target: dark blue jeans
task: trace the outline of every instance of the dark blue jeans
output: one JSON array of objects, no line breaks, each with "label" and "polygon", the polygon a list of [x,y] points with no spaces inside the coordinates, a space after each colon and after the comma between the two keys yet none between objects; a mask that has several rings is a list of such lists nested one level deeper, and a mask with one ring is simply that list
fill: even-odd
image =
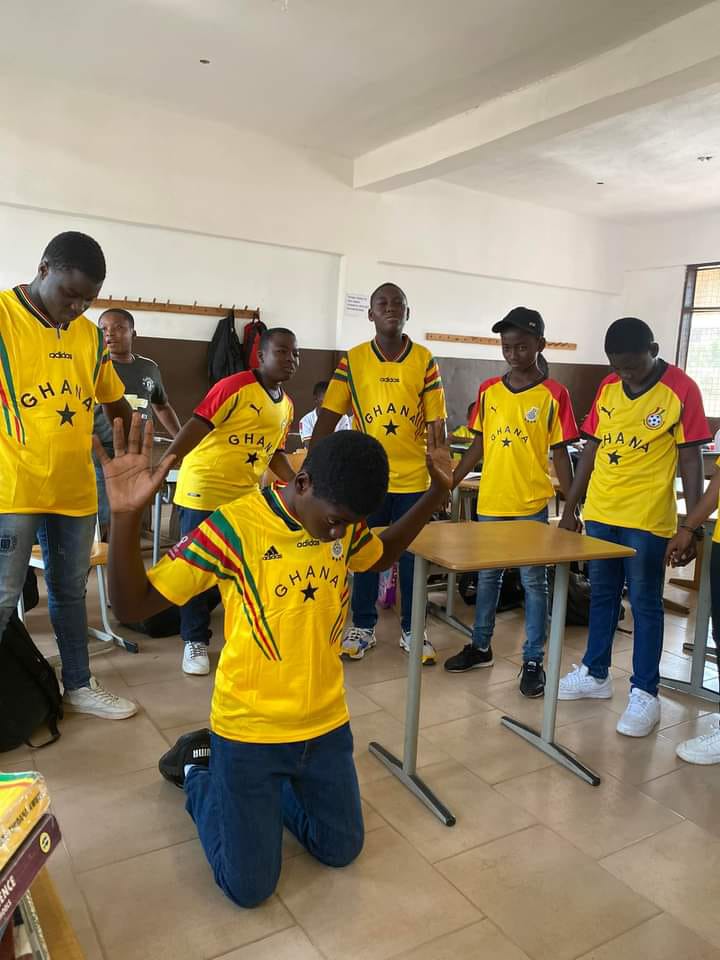
[{"label": "dark blue jeans", "polygon": [[664,556],[668,540],[642,530],[613,526],[590,520],[585,523],[587,535],[635,549],[636,555],[628,559],[592,561],[588,566],[591,592],[588,645],[583,661],[592,677],[606,679],[610,668],[613,640],[618,624],[623,588],[627,583],[634,624],[632,685],[656,697],[660,678],[659,667],[663,647],[664,615],[662,598],[665,572]]},{"label": "dark blue jeans", "polygon": [[[519,567],[521,582],[524,590],[525,628],[526,637],[523,649],[523,661],[543,662],[548,622],[548,594],[547,571],[545,566]],[[504,573],[504,569],[486,569],[478,572],[476,604],[472,640],[472,645],[484,651],[489,648],[494,630],[496,613]],[[508,520],[524,520],[548,523],[548,510],[546,506],[536,514],[516,517],[501,517],[477,515],[478,522],[494,522]]]},{"label": "dark blue jeans", "polygon": [[[210,614],[220,600],[218,588],[214,587],[194,597],[180,608],[180,615],[181,635],[183,642],[203,643],[208,644],[210,636]],[[179,507],[179,521],[181,537],[187,535],[212,514],[212,511],[197,510],[183,507]]]},{"label": "dark blue jeans", "polygon": [[254,907],[273,894],[281,871],[283,824],[288,828],[311,855],[328,866],[343,867],[353,861],[361,851],[365,838],[358,782],[352,754],[353,740],[349,722],[330,733],[310,740],[293,743],[263,744],[232,741],[212,733],[210,767],[192,767],[185,781],[186,808],[198,828],[199,837],[217,884],[231,900],[243,907]]},{"label": "dark blue jeans", "polygon": [[[355,573],[353,577],[352,608],[353,624],[358,628],[373,629],[377,623],[378,617],[376,606],[379,587],[379,574],[375,572]],[[379,510],[375,513],[368,516],[367,523],[369,527],[387,526],[399,520],[422,497],[424,492],[412,493],[388,493]],[[401,556],[399,562],[399,580],[401,596],[401,622],[403,631],[409,631],[411,627],[412,596],[414,563],[413,555],[406,551]]]}]

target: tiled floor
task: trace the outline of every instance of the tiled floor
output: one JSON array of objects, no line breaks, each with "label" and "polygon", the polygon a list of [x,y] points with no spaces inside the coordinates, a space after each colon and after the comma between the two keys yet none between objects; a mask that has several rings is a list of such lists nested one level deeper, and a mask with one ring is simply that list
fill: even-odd
[{"label": "tiled floor", "polygon": [[[216,890],[179,791],[159,779],[156,759],[180,733],[206,722],[212,681],[181,675],[179,639],[141,640],[137,657],[118,650],[94,659],[94,669],[113,690],[136,699],[141,708],[135,719],[114,723],[68,716],[60,743],[39,751],[22,750],[0,756],[0,767],[19,769],[35,766],[47,776],[65,842],[50,860],[52,875],[90,960],[402,960],[627,960],[643,955],[658,960],[720,960],[720,767],[690,767],[675,758],[675,744],[716,722],[711,704],[664,693],[662,728],[647,740],[620,738],[613,727],[625,704],[631,644],[627,636],[618,633],[614,700],[561,704],[558,715],[559,739],[602,773],[603,783],[595,790],[557,766],[499,724],[503,712],[533,723],[539,719],[543,703],[520,698],[516,677],[522,640],[522,618],[515,612],[498,618],[495,668],[460,676],[446,675],[440,666],[424,669],[419,760],[422,776],[457,815],[457,826],[446,829],[367,752],[368,740],[376,739],[397,752],[402,748],[406,661],[397,644],[398,626],[394,612],[382,614],[378,646],[363,660],[345,665],[367,829],[366,850],[352,867],[334,871],[317,864],[288,836],[278,894],[256,911],[236,909]],[[688,668],[682,649],[688,622],[668,615],[667,657],[675,668]],[[429,634],[445,657],[464,642],[458,634],[432,620]],[[27,620],[35,639],[48,648],[51,643],[43,604]],[[579,661],[584,643],[583,629],[569,629],[564,665]],[[219,615],[214,622],[216,639],[223,634]]]}]

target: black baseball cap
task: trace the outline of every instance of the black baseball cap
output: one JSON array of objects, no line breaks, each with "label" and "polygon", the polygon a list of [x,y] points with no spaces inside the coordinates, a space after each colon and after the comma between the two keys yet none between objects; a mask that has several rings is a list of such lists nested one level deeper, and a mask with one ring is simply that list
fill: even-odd
[{"label": "black baseball cap", "polygon": [[514,308],[500,321],[495,324],[492,328],[492,333],[500,333],[512,327],[528,332],[538,337],[544,336],[545,328],[544,321],[540,313],[536,310],[521,306]]}]

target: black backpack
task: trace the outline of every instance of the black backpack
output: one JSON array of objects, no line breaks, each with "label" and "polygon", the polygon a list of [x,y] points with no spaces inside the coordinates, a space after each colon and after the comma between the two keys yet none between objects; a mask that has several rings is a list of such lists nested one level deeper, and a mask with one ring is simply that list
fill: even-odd
[{"label": "black backpack", "polygon": [[[55,672],[42,654],[37,648],[17,614],[13,612],[0,641],[0,752],[9,751],[23,744],[34,746],[45,746],[59,739],[58,720],[62,718],[62,698]],[[32,744],[29,740],[42,725],[47,725],[52,738],[40,744]]]},{"label": "black backpack", "polygon": [[[509,611],[523,606],[524,594],[518,568],[510,568],[505,571],[496,611],[500,613]],[[477,573],[464,573],[459,576],[457,582],[458,590],[462,598],[467,605],[475,605],[477,590]]]}]

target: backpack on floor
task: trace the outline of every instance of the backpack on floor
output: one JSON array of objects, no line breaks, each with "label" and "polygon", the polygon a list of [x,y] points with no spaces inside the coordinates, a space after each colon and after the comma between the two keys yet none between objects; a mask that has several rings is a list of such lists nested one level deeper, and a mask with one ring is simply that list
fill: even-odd
[{"label": "backpack on floor", "polygon": [[[588,626],[590,609],[591,593],[590,581],[585,574],[571,568],[569,576],[566,617],[566,626]],[[551,612],[554,587],[555,566],[548,566],[549,607]],[[621,601],[619,620],[625,620],[625,607]]]},{"label": "backpack on floor", "polygon": [[[25,744],[35,747],[42,747],[56,741],[60,736],[58,720],[62,718],[62,698],[59,684],[53,669],[34,643],[19,617],[13,612],[0,641],[0,752],[8,751]],[[51,738],[39,744],[31,743],[31,738],[42,725],[48,726]]]},{"label": "backpack on floor", "polygon": [[[518,568],[509,568],[505,572],[497,607],[497,612],[501,613],[521,607],[523,603],[524,595]],[[462,598],[467,605],[475,605],[477,592],[477,573],[462,573],[457,580],[458,590]]]}]

